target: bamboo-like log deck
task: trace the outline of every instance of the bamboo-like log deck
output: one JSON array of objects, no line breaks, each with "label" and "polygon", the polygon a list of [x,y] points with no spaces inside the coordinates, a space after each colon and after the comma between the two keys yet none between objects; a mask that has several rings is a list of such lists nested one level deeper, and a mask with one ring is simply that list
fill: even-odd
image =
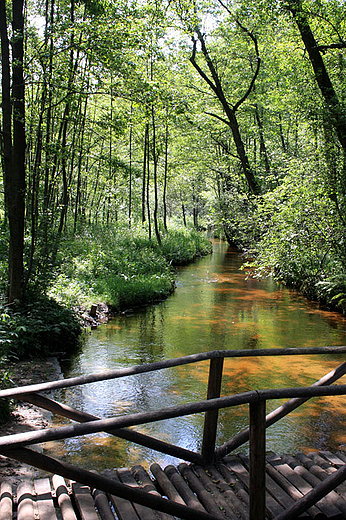
[{"label": "bamboo-like log deck", "polygon": [[[199,512],[208,512],[216,519],[245,520],[249,519],[249,462],[247,456],[239,454],[225,457],[222,461],[204,468],[196,464],[181,463],[176,467],[169,465],[163,469],[155,462],[150,468],[150,474],[142,467],[138,465],[130,469],[123,468],[104,472],[107,476],[131,486],[140,488],[156,496],[167,497],[180,504],[189,506],[196,511],[196,520],[199,518]],[[89,520],[174,520],[172,516],[154,511],[148,508],[74,482],[65,481],[62,477],[55,475],[51,479],[43,478],[32,481],[26,480],[20,483],[15,489],[5,481],[1,482],[0,495],[0,520]],[[266,519],[280,518],[295,502],[345,465],[346,457],[344,453],[314,452],[307,455],[299,453],[294,456],[266,453]],[[292,516],[292,518],[312,518],[316,520],[330,519],[337,520],[346,519],[346,483],[344,482],[300,516]]]}]

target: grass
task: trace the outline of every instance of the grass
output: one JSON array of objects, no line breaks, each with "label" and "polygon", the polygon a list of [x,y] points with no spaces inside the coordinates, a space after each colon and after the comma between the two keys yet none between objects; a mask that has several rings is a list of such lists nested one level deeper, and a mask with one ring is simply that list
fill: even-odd
[{"label": "grass", "polygon": [[154,240],[149,240],[145,231],[142,227],[131,229],[119,226],[115,229],[89,229],[78,237],[66,241],[60,253],[61,257],[59,271],[51,287],[49,294],[56,300],[72,306],[81,304],[88,305],[97,302],[107,303],[116,311],[165,299],[174,289],[175,274],[173,266],[189,263],[198,257],[210,252],[210,243],[204,236],[192,229],[173,228],[163,237],[161,246]]}]

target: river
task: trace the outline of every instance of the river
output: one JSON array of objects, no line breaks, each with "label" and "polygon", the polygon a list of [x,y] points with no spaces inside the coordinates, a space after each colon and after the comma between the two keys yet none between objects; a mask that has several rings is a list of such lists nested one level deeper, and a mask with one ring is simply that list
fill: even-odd
[{"label": "river", "polygon": [[[123,313],[91,332],[80,352],[63,366],[64,376],[68,377],[182,356],[199,352],[220,349],[247,349],[345,345],[346,320],[340,314],[324,310],[315,303],[309,303],[301,296],[269,279],[261,280],[248,279],[240,268],[242,261],[240,255],[223,242],[214,241],[213,254],[179,270],[176,291],[164,302]],[[125,379],[95,383],[62,391],[58,397],[65,402],[86,412],[103,417],[153,410],[205,398],[209,364],[204,362],[154,373],[132,376]],[[313,399],[267,430],[267,449],[283,454],[321,449],[346,450],[346,433],[344,427],[346,397]],[[344,356],[307,356],[228,359],[225,364],[221,396],[252,389],[301,386],[311,384],[343,361]],[[174,462],[173,458],[132,444],[106,434],[95,434],[48,445],[49,451],[73,463],[100,471],[105,468],[134,465],[140,463],[147,467],[154,461],[164,465]],[[201,414],[141,426],[138,430],[192,450],[198,450],[201,445],[203,418]],[[219,446],[248,424],[248,408],[244,407],[221,411],[217,442]],[[267,411],[276,408],[282,402],[269,402]],[[248,451],[245,446],[239,451]]]}]

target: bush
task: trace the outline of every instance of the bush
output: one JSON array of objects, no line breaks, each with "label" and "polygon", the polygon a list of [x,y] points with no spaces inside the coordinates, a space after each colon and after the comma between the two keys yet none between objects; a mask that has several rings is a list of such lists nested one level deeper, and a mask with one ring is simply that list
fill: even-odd
[{"label": "bush", "polygon": [[58,301],[67,302],[71,305],[90,304],[96,301],[105,302],[115,310],[119,310],[160,300],[168,296],[174,288],[174,273],[171,265],[180,265],[191,261],[197,257],[210,252],[211,248],[209,241],[202,235],[193,230],[173,228],[163,237],[161,246],[154,240],[149,240],[144,227],[130,228],[119,225],[115,228],[87,230],[78,237],[65,242],[60,254],[64,260],[60,265],[60,273],[56,278],[49,294]]},{"label": "bush", "polygon": [[174,265],[183,265],[191,262],[198,257],[203,256],[211,252],[211,244],[204,234],[200,233],[193,229],[179,228],[170,228],[168,233],[162,238],[161,251],[165,258]]},{"label": "bush", "polygon": [[17,308],[12,306],[8,306],[6,312],[6,319],[3,323],[3,335],[5,339],[5,344],[3,344],[3,354],[10,359],[19,359],[37,357],[45,357],[66,351],[73,348],[78,342],[82,329],[78,319],[74,312],[64,307],[50,298],[43,296],[38,296],[31,294],[24,299]]}]

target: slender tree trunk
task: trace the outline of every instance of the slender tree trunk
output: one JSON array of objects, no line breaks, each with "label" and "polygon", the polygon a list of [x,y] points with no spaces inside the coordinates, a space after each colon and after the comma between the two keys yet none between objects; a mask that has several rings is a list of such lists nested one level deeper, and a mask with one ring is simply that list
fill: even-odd
[{"label": "slender tree trunk", "polygon": [[164,174],[163,197],[163,212],[164,228],[167,233],[167,189],[168,167],[168,142],[169,138],[168,117],[168,109],[167,111],[166,117],[165,140],[165,145],[164,168]]},{"label": "slender tree trunk", "polygon": [[257,58],[257,68],[247,92],[232,108],[226,98],[218,72],[209,54],[204,37],[200,30],[196,29],[199,41],[201,45],[201,49],[212,79],[211,80],[204,71],[198,64],[196,60],[197,41],[194,39],[192,55],[190,61],[199,74],[212,90],[221,104],[226,115],[227,119],[212,113],[210,115],[222,121],[230,127],[243,172],[251,192],[257,196],[260,192],[260,188],[255,177],[249,161],[241,135],[238,121],[236,115],[236,111],[247,98],[251,92],[259,70],[260,61],[258,53],[257,41],[250,32],[249,34],[255,43]]},{"label": "slender tree trunk", "polygon": [[161,239],[158,222],[158,191],[157,178],[158,160],[158,156],[156,144],[156,128],[155,113],[153,105],[152,108],[152,124],[153,128],[152,135],[152,150],[154,169],[153,171],[154,175],[154,214],[153,212],[154,220],[154,225],[156,238],[159,245],[161,244]]},{"label": "slender tree trunk", "polygon": [[[76,233],[79,213],[79,207],[81,195],[81,184],[82,166],[84,151],[84,137],[85,133],[86,119],[88,100],[88,94],[85,95],[84,107],[80,125],[81,125],[80,136],[79,142],[80,140],[78,163],[77,180],[75,200],[74,219],[74,234]],[[86,93],[88,92],[89,88],[89,76],[86,85]],[[88,65],[86,65],[87,70]]]},{"label": "slender tree trunk", "polygon": [[2,120],[1,147],[4,178],[6,212],[8,207],[7,198],[7,182],[11,175],[12,167],[12,125],[11,120],[12,116],[11,103],[11,79],[10,64],[9,43],[7,26],[6,5],[6,0],[0,0],[0,23],[1,45],[1,59],[2,73],[1,77],[2,91]]},{"label": "slender tree trunk", "polygon": [[144,143],[143,164],[142,186],[142,222],[143,224],[146,220],[146,182],[147,160],[148,141],[149,137],[149,125],[150,124],[146,123],[145,128]]},{"label": "slender tree trunk", "polygon": [[148,227],[148,232],[149,240],[151,240],[152,236],[151,224],[150,203],[150,164],[149,135],[149,123],[148,125],[147,150],[146,154],[147,160],[147,170],[146,181],[147,179],[146,186],[146,203],[147,207]]},{"label": "slender tree trunk", "polygon": [[132,148],[133,126],[132,118],[133,114],[133,106],[131,102],[131,114],[130,123],[129,144],[129,185],[128,206],[128,220],[129,228],[131,228],[132,214]]}]

